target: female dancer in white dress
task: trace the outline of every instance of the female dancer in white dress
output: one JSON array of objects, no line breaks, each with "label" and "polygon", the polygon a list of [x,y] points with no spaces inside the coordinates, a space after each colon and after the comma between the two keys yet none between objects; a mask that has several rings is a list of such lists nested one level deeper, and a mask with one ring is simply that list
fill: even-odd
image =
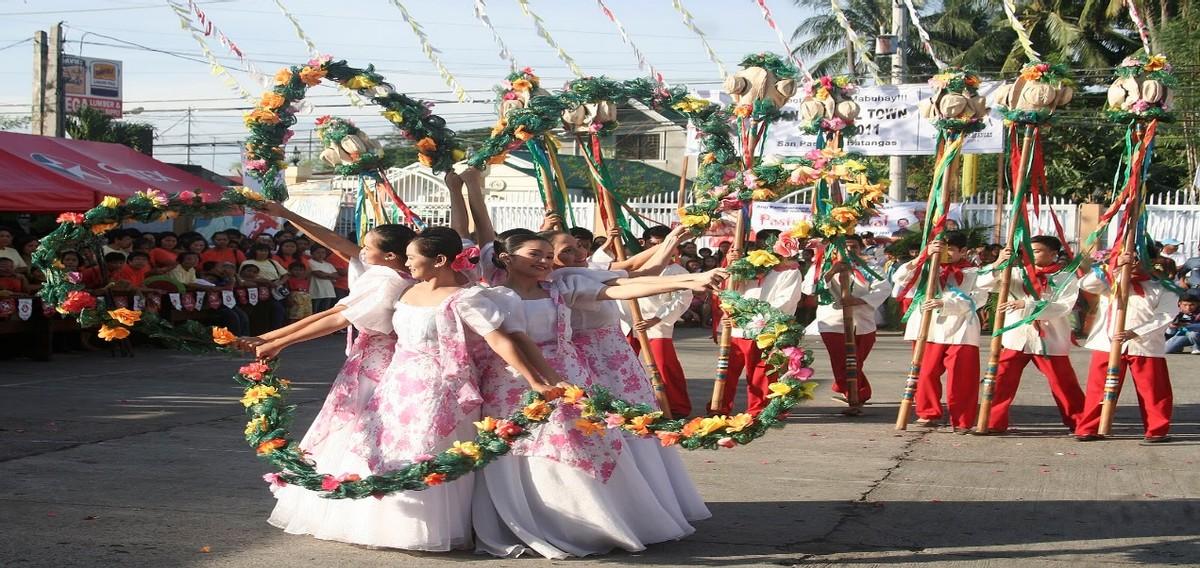
[{"label": "female dancer in white dress", "polygon": [[[629,402],[658,406],[650,380],[621,327],[621,315],[615,301],[591,301],[584,299],[571,305],[572,341],[594,380],[618,397]],[[655,438],[642,438],[624,431],[628,448],[635,459],[638,468],[651,486],[660,503],[681,522],[698,521],[712,516],[687,472],[676,447],[663,447]],[[554,271],[551,279],[559,280],[577,275],[608,284],[644,282],[670,283],[694,280],[697,275],[627,277],[624,271],[599,270],[587,268],[587,257],[573,236],[562,232],[548,235],[554,249]],[[662,251],[674,251],[681,232],[673,231],[662,244]],[[656,264],[652,258],[648,265]]]},{"label": "female dancer in white dress", "polygon": [[[393,470],[449,448],[454,441],[472,439],[481,402],[478,386],[478,372],[468,354],[490,347],[526,381],[526,388],[549,390],[518,354],[518,349],[498,327],[502,317],[492,302],[480,295],[478,289],[461,287],[451,265],[462,249],[460,237],[447,227],[424,230],[408,247],[406,266],[417,283],[400,288],[398,297],[387,290],[376,290],[340,313],[356,326],[374,333],[396,333],[394,354],[376,382],[362,382],[337,412],[329,409],[338,402],[332,395],[302,443],[320,469],[338,477],[349,475],[366,476]],[[459,480],[422,491],[397,493],[375,499],[334,500],[292,485],[275,492],[279,502],[269,521],[287,532],[364,545],[430,551],[442,551],[471,546],[472,536],[470,509],[474,482],[470,474]]]},{"label": "female dancer in white dress", "polygon": [[[678,539],[694,532],[693,527],[663,505],[627,450],[624,435],[586,435],[575,427],[580,411],[572,407],[561,407],[532,436],[515,444],[511,452],[479,472],[473,512],[478,550],[500,556],[515,556],[531,549],[548,558],[558,558],[603,553],[617,547],[632,551],[643,550],[647,544]],[[587,387],[595,383],[573,346],[568,304],[599,299],[622,299],[655,294],[684,287],[680,284],[608,287],[589,278],[569,277],[549,283],[553,251],[549,242],[535,235],[514,235],[496,242],[497,259],[507,271],[507,286],[488,290],[505,316],[503,330],[528,335],[556,373],[572,383]],[[482,361],[484,414],[506,415],[519,409],[526,386],[516,372],[496,359]],[[685,286],[705,290],[709,283],[697,280]]]}]

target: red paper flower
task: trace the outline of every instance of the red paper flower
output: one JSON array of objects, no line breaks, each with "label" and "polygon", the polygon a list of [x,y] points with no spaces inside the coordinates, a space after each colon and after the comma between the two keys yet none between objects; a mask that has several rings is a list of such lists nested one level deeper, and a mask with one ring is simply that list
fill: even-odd
[{"label": "red paper flower", "polygon": [[62,304],[60,308],[63,312],[74,314],[80,313],[83,309],[93,308],[97,306],[96,298],[87,292],[77,290],[70,292]]},{"label": "red paper flower", "polygon": [[84,220],[84,215],[80,213],[68,212],[64,212],[57,217],[56,222],[61,223],[82,224]]}]

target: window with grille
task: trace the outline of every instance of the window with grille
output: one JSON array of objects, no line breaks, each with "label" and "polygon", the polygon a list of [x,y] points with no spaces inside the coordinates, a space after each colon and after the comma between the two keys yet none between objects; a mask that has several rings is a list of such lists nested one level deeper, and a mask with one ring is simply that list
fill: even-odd
[{"label": "window with grille", "polygon": [[662,160],[662,133],[651,133],[649,134],[639,134],[617,135],[616,140],[616,158],[634,160]]}]

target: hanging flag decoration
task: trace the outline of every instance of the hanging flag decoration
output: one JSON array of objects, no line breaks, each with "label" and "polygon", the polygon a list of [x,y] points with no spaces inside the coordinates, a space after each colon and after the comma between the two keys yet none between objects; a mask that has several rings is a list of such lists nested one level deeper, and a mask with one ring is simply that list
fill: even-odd
[{"label": "hanging flag decoration", "polygon": [[648,62],[646,58],[639,48],[635,45],[622,24],[616,17],[614,13],[609,9],[603,0],[597,0],[597,4],[601,10],[606,16],[616,27],[624,43],[630,47],[638,61],[639,69],[650,73],[652,77],[659,85],[666,85],[662,74]]},{"label": "hanging flag decoration", "polygon": [[699,28],[695,22],[693,15],[686,9],[681,0],[672,0],[672,4],[675,9],[681,16],[685,25],[691,31],[697,35],[701,42],[710,61],[717,65],[720,75],[723,80],[728,74],[723,63],[715,51],[708,42],[706,36]]},{"label": "hanging flag decoration", "polygon": [[563,61],[575,76],[581,78],[585,76],[576,63],[553,39],[541,18],[531,10],[528,0],[517,0],[523,13],[533,21],[538,36],[542,38],[550,47],[554,49],[558,58]]},{"label": "hanging flag decoration", "polygon": [[1019,43],[1030,61],[1037,61],[1041,60],[1040,54],[1034,49],[1033,44],[1028,31],[1018,17],[1016,13],[1016,6],[1014,0],[1003,0],[1003,4],[1004,10],[1013,30],[1017,33]]},{"label": "hanging flag decoration", "polygon": [[781,45],[783,46],[787,55],[797,66],[800,71],[804,74],[806,78],[811,79],[812,75],[803,62],[794,53],[789,43],[776,23],[770,9],[767,5],[765,0],[754,0],[760,9],[764,19],[768,25],[774,32]]},{"label": "hanging flag decoration", "polygon": [[518,69],[518,64],[514,57],[495,28],[486,12],[485,0],[474,0],[474,15],[490,32],[495,42],[500,49],[499,54],[500,58],[508,62],[511,70]]},{"label": "hanging flag decoration", "polygon": [[903,0],[908,11],[910,23],[915,27],[921,40],[923,48],[933,61],[936,67],[940,70],[945,68],[946,64],[938,58],[932,46],[931,40],[929,35],[922,25],[920,20],[920,16],[915,7],[912,0]]},{"label": "hanging flag decoration", "polygon": [[176,14],[180,22],[181,29],[186,30],[197,42],[205,58],[210,65],[211,73],[221,78],[223,82],[241,98],[252,103],[258,101],[253,95],[244,89],[232,74],[217,59],[198,29],[193,24],[190,11],[186,7],[169,2],[168,4]]},{"label": "hanging flag decoration", "polygon": [[[841,8],[837,0],[830,0],[831,10],[839,24],[843,28],[862,61],[866,64],[872,76],[876,83],[882,84],[879,67],[872,58],[868,56],[868,49],[866,43],[854,29],[844,12]],[[848,67],[853,68],[853,62],[848,62]]]},{"label": "hanging flag decoration", "polygon": [[419,40],[421,50],[437,70],[442,78],[452,90],[459,102],[470,102],[471,100],[466,90],[450,72],[442,62],[439,56],[440,51],[433,46],[423,28],[412,16],[400,0],[391,0],[392,4],[400,11],[403,19],[410,27]]},{"label": "hanging flag decoration", "polygon": [[250,60],[246,59],[241,49],[217,26],[213,22],[194,0],[188,0],[188,6],[192,14],[194,14],[201,24],[204,37],[216,36],[221,44],[241,62],[244,68],[254,81],[264,88],[270,86],[269,78],[258,69]]}]

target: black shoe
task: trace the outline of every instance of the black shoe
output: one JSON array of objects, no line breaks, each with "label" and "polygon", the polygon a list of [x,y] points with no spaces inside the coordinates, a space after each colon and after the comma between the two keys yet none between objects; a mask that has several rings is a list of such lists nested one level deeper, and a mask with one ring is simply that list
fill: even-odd
[{"label": "black shoe", "polygon": [[1153,445],[1171,442],[1172,438],[1166,435],[1161,436],[1151,436],[1145,437],[1143,441],[1138,445]]},{"label": "black shoe", "polygon": [[1088,435],[1076,435],[1074,440],[1081,442],[1086,442],[1102,440],[1105,437],[1097,434],[1090,434]]}]

